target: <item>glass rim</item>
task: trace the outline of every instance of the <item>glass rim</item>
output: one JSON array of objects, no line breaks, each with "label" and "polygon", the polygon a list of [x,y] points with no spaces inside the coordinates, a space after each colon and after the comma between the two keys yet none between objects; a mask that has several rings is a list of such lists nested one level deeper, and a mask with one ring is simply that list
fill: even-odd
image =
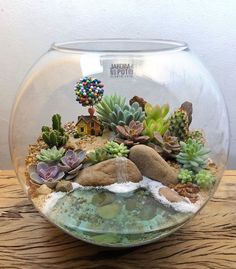
[{"label": "glass rim", "polygon": [[53,43],[51,46],[51,50],[55,50],[65,52],[71,52],[75,53],[84,52],[118,53],[144,53],[153,52],[176,51],[182,51],[188,49],[187,43],[180,41],[160,39],[145,39],[115,38],[107,38],[105,39],[80,39],[73,41],[57,43]]}]

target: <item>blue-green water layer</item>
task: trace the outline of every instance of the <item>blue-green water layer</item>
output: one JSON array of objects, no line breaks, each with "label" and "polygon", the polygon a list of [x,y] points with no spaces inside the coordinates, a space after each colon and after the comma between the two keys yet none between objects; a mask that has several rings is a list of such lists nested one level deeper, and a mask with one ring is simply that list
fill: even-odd
[{"label": "blue-green water layer", "polygon": [[147,190],[141,189],[125,194],[121,194],[113,193],[103,189],[77,189],[72,192],[59,199],[48,216],[50,220],[74,236],[83,240],[96,244],[102,245],[119,246],[119,247],[133,245],[142,244],[164,236],[177,228],[183,222],[190,217],[190,214],[179,213],[162,205],[157,201],[153,197]]}]

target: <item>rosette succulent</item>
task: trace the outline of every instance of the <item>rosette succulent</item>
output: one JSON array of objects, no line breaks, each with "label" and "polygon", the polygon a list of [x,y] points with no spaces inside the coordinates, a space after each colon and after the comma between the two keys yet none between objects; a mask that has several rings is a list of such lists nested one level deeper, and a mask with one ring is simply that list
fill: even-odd
[{"label": "rosette succulent", "polygon": [[195,177],[195,182],[200,188],[204,189],[208,189],[213,185],[215,181],[215,177],[214,176],[210,171],[206,170],[202,170],[198,172]]},{"label": "rosette succulent", "polygon": [[59,180],[60,180],[64,177],[65,173],[59,169],[58,165],[50,165],[46,163],[42,162],[40,162],[36,165],[33,165],[29,166],[29,174],[30,178],[34,183],[39,184],[45,184],[49,187],[51,188],[55,187],[55,186]]},{"label": "rosette succulent", "polygon": [[181,169],[178,175],[178,180],[182,183],[193,182],[194,176],[193,172],[189,170],[185,169]]},{"label": "rosette succulent", "polygon": [[65,152],[65,149],[63,148],[57,149],[55,145],[53,148],[46,149],[42,149],[38,155],[36,156],[37,160],[44,162],[48,162],[59,161],[61,159]]},{"label": "rosette succulent", "polygon": [[142,135],[142,132],[144,128],[143,123],[139,122],[135,122],[133,119],[129,124],[127,127],[127,125],[123,126],[120,125],[116,126],[116,130],[118,134],[118,137],[115,138],[114,141],[119,144],[123,144],[122,143],[127,146],[130,147],[136,144],[142,144],[146,143],[149,139],[149,137],[147,136]]},{"label": "rosette succulent", "polygon": [[176,157],[177,161],[181,164],[184,169],[188,169],[193,171],[197,173],[198,172],[206,166],[208,157],[210,150],[206,148],[200,143],[194,139],[189,138],[186,142],[180,141],[181,148],[180,152]]},{"label": "rosette succulent", "polygon": [[111,95],[103,98],[103,99],[100,103],[96,105],[96,110],[99,118],[105,127],[107,127],[112,130],[116,132],[116,126],[119,125],[128,125],[132,120],[141,122],[143,121],[145,117],[145,113],[144,112],[137,102],[135,102],[131,105],[126,105],[125,102],[126,99],[116,95]]},{"label": "rosette succulent", "polygon": [[180,145],[177,137],[171,136],[170,136],[169,132],[166,132],[163,137],[162,137],[160,133],[156,132],[154,134],[154,141],[157,146],[155,148],[159,153],[164,155],[168,157],[176,157],[176,156],[180,151]]},{"label": "rosette succulent", "polygon": [[112,156],[108,154],[107,150],[104,148],[98,148],[96,149],[94,150],[96,151],[89,152],[87,155],[87,156],[89,163],[94,164],[107,160],[114,157],[112,157]]},{"label": "rosette succulent", "polygon": [[155,106],[150,105],[152,104],[146,103],[145,108],[146,117],[144,123],[144,130],[143,134],[149,136],[151,140],[152,139],[154,138],[154,133],[157,132],[161,134],[162,136],[166,132],[169,126],[169,122],[167,118],[166,118],[169,111],[169,105],[167,104],[165,104],[162,106],[157,105]]},{"label": "rosette succulent", "polygon": [[129,150],[128,149],[124,144],[119,144],[113,141],[109,141],[111,142],[107,142],[105,146],[105,151],[106,149],[107,153],[113,157],[128,157]]},{"label": "rosette succulent", "polygon": [[85,159],[86,155],[86,152],[84,151],[74,151],[69,149],[65,154],[65,156],[61,158],[61,163],[58,164],[58,165],[63,172],[65,172],[65,179],[68,180],[73,179],[79,172],[83,165],[82,163]]}]

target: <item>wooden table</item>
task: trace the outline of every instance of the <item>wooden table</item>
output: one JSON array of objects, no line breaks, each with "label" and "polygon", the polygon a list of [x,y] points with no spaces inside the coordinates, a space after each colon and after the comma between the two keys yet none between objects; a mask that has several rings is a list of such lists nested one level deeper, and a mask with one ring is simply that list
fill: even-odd
[{"label": "wooden table", "polygon": [[13,171],[0,171],[0,268],[17,268],[24,269],[31,268],[35,269],[40,268],[76,268],[117,269],[144,268],[183,269],[210,268],[215,269],[228,268],[232,269],[236,268],[236,171],[226,171],[226,172],[214,197],[200,213],[199,215],[181,229],[172,235],[158,242],[146,246],[127,249],[111,249],[94,246],[72,238],[50,224],[36,211],[23,192],[15,176]]}]

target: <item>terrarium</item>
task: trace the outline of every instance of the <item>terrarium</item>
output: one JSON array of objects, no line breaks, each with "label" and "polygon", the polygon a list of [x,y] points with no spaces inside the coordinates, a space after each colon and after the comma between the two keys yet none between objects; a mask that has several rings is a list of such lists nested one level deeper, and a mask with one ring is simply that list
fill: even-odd
[{"label": "terrarium", "polygon": [[181,42],[160,40],[81,40],[73,42],[53,44],[49,51],[32,67],[23,82],[13,108],[10,127],[10,144],[11,154],[17,176],[25,191],[37,209],[51,222],[76,238],[98,245],[120,247],[140,245],[155,241],[175,231],[194,216],[203,207],[214,192],[223,173],[227,160],[229,137],[227,113],[223,98],[211,76],[185,43]]}]

